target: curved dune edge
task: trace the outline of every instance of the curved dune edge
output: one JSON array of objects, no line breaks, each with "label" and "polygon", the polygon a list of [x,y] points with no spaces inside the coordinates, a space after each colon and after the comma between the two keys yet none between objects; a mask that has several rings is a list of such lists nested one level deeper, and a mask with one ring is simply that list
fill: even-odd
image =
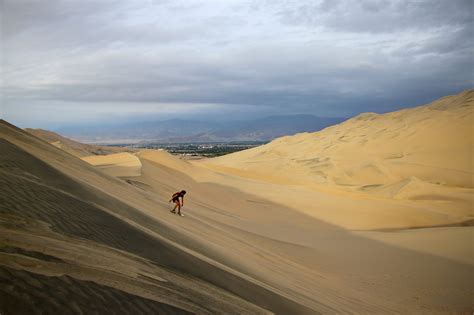
[{"label": "curved dune edge", "polygon": [[129,177],[140,176],[142,166],[140,160],[133,154],[125,152],[117,153],[105,155],[95,155],[91,156],[81,157],[82,160],[98,168],[104,172],[112,176],[121,177]]}]

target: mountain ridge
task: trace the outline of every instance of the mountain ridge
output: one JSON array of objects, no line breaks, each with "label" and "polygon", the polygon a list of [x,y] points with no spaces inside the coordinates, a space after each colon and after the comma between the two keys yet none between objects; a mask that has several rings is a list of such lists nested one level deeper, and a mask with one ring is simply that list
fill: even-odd
[{"label": "mountain ridge", "polygon": [[343,120],[346,118],[319,117],[312,115],[298,115],[275,115],[247,120],[227,121],[212,121],[185,119],[175,119],[160,121],[139,122],[114,126],[100,126],[60,128],[54,131],[80,142],[95,143],[140,142],[144,141],[153,142],[176,142],[221,142],[244,141],[268,141],[284,135],[307,131],[316,131]]}]

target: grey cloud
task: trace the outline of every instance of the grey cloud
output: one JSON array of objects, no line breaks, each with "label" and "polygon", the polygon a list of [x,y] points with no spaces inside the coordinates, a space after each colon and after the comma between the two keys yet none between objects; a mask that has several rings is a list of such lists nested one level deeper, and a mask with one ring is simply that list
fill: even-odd
[{"label": "grey cloud", "polygon": [[473,28],[467,27],[465,28],[457,29],[447,32],[437,33],[434,35],[421,40],[408,43],[396,51],[396,53],[402,55],[417,56],[427,54],[437,54],[441,55],[450,54],[462,54],[471,55],[474,48],[474,43],[472,39],[474,36]]},{"label": "grey cloud", "polygon": [[472,11],[473,3],[469,0],[455,0],[451,1],[437,0],[414,1],[408,0],[356,0],[336,1],[326,0],[322,2],[312,1],[298,1],[298,4],[292,3],[287,4],[276,1],[278,14],[284,22],[291,24],[304,25],[311,27],[321,27],[339,31],[377,33],[392,32],[406,29],[417,30],[429,28],[437,28],[446,26],[465,27],[472,22]]},{"label": "grey cloud", "polygon": [[21,111],[41,112],[38,108],[49,102],[58,108],[56,119],[73,120],[72,112],[80,120],[89,113],[99,115],[116,110],[128,114],[127,105],[138,115],[157,109],[164,104],[217,104],[213,106],[194,107],[204,112],[230,111],[252,111],[256,113],[309,113],[324,116],[346,116],[365,111],[387,111],[432,100],[440,96],[472,87],[472,30],[467,14],[471,6],[468,1],[453,1],[449,7],[444,1],[290,1],[285,5],[275,0],[264,5],[260,2],[221,1],[86,1],[8,1],[3,4],[6,17],[4,34],[4,76],[5,116],[32,122],[35,115],[22,115]]}]

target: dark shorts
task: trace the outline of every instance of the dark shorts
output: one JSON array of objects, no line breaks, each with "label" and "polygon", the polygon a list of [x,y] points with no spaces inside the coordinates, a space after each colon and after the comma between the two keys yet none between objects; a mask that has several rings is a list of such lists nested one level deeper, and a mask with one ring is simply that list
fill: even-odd
[{"label": "dark shorts", "polygon": [[177,202],[179,202],[179,197],[176,197],[171,200],[176,203]]}]

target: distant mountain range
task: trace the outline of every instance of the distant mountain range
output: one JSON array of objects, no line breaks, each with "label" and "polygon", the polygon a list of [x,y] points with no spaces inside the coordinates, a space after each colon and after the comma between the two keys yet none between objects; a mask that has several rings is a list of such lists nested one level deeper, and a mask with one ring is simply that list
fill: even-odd
[{"label": "distant mountain range", "polygon": [[271,116],[257,119],[226,122],[207,121],[174,119],[170,120],[103,126],[77,127],[60,128],[54,131],[66,136],[83,142],[94,143],[116,143],[125,142],[129,143],[148,142],[178,143],[183,142],[209,142],[252,141],[268,141],[281,136],[294,134],[302,132],[314,132],[345,120],[344,118],[320,117],[309,115],[286,115],[284,116]]}]

